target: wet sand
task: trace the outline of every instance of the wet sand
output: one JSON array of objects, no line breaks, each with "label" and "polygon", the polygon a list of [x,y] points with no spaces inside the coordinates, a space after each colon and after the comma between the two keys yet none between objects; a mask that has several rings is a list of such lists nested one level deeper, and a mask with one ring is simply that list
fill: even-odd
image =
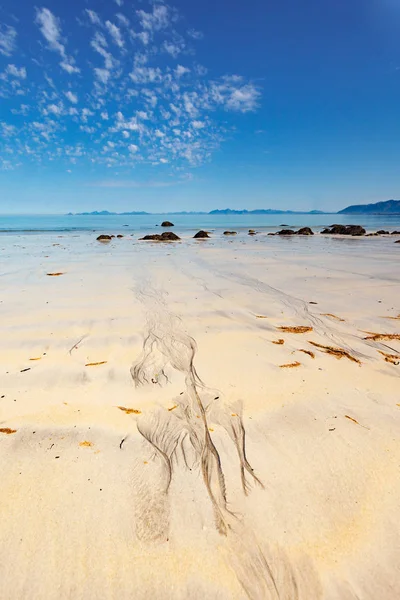
[{"label": "wet sand", "polygon": [[324,236],[285,238],[240,234],[231,239],[215,232],[209,240],[195,240],[183,234],[181,242],[165,244],[138,241],[136,234],[101,245],[94,234],[7,235],[1,238],[0,437],[0,597],[6,599],[166,599],[397,600],[400,596],[400,527],[397,520],[400,495],[400,296],[399,245],[386,238],[331,238]]}]

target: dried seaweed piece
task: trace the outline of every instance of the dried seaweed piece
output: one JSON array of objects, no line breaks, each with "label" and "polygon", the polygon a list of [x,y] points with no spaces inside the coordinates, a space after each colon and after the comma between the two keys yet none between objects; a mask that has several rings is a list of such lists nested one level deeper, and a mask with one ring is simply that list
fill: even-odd
[{"label": "dried seaweed piece", "polygon": [[398,316],[386,316],[382,317],[382,318],[394,320],[400,320],[400,314],[396,315]]},{"label": "dried seaweed piece", "polygon": [[369,335],[363,339],[368,340],[379,341],[384,340],[400,340],[400,334],[395,334],[377,333],[365,331],[367,332],[364,332],[368,334]]},{"label": "dried seaweed piece", "polygon": [[339,359],[343,357],[348,358],[349,360],[358,364],[362,364],[359,360],[343,349],[335,347],[322,345],[312,341],[309,341],[309,343],[318,348],[322,350],[326,353],[334,356]]},{"label": "dried seaweed piece", "polygon": [[278,345],[283,345],[284,343],[284,339],[281,338],[277,340],[273,340],[272,343]]},{"label": "dried seaweed piece", "polygon": [[176,409],[177,407],[178,409],[178,405],[175,405],[170,408],[168,408],[169,413],[170,412]]},{"label": "dried seaweed piece", "polygon": [[387,362],[397,366],[398,365],[400,364],[400,355],[394,354],[389,354],[382,351],[379,351],[379,352],[383,357],[384,355],[384,360]]},{"label": "dried seaweed piece", "polygon": [[280,365],[280,368],[295,368],[301,366],[301,363],[297,361],[294,361],[296,362]]},{"label": "dried seaweed piece", "polygon": [[12,429],[8,428],[0,428],[0,433],[3,433],[8,435],[16,433],[17,430]]},{"label": "dried seaweed piece", "polygon": [[294,333],[298,334],[305,333],[309,332],[313,330],[313,328],[309,326],[282,326],[278,327],[278,329],[284,332],[289,333]]},{"label": "dried seaweed piece", "polygon": [[102,365],[107,363],[107,361],[101,361],[99,362],[86,363],[85,365],[86,367],[93,366],[97,366]]},{"label": "dried seaweed piece", "polygon": [[297,351],[302,352],[308,355],[312,358],[314,359],[315,358],[315,354],[312,351],[304,349],[300,349]]},{"label": "dried seaweed piece", "polygon": [[256,318],[259,319],[265,319],[269,317],[262,315],[261,315],[256,315]]},{"label": "dried seaweed piece", "polygon": [[89,441],[82,441],[84,442],[80,442],[79,445],[81,447],[92,447],[93,445],[93,443]]},{"label": "dried seaweed piece", "polygon": [[361,427],[362,427],[369,430],[369,427],[367,427],[358,422],[357,420],[352,417],[348,415],[344,415],[346,416],[344,417],[353,422]]},{"label": "dried seaweed piece", "polygon": [[36,361],[41,360],[42,357],[34,357],[29,359],[31,361]]},{"label": "dried seaweed piece", "polygon": [[133,408],[128,408],[120,406],[117,407],[117,408],[122,411],[129,415],[130,414],[141,414],[141,411]]},{"label": "dried seaweed piece", "polygon": [[321,313],[321,316],[327,316],[335,319],[341,322],[344,322],[345,320],[331,313]]},{"label": "dried seaweed piece", "polygon": [[60,276],[64,274],[63,272],[56,272],[54,273],[47,273],[47,276],[54,277]]}]

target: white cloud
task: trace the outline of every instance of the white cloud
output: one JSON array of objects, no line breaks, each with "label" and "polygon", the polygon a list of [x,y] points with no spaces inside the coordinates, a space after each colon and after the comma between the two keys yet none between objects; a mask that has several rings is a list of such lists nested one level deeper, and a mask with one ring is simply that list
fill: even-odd
[{"label": "white cloud", "polygon": [[162,73],[160,68],[147,67],[143,67],[135,66],[133,70],[130,74],[131,79],[136,83],[146,84],[151,83],[156,83],[161,82],[162,78]]},{"label": "white cloud", "polygon": [[114,24],[109,21],[106,21],[105,25],[115,44],[121,48],[125,47],[124,46],[124,42],[119,28]]},{"label": "white cloud", "polygon": [[65,48],[61,41],[60,21],[50,10],[46,8],[37,9],[36,16],[36,22],[39,26],[41,33],[47,41],[51,49],[59,53],[64,59],[65,55]]},{"label": "white cloud", "polygon": [[120,22],[123,26],[127,27],[130,25],[130,21],[129,20],[126,16],[121,13],[117,13],[116,16],[116,17]]},{"label": "white cloud", "polygon": [[0,24],[0,53],[5,56],[9,56],[15,51],[16,45],[16,41],[17,33],[14,27],[9,26]]},{"label": "white cloud", "polygon": [[150,36],[148,32],[147,31],[139,32],[141,33],[136,33],[133,31],[130,32],[132,38],[139,38],[146,47],[148,45],[150,40]]},{"label": "white cloud", "polygon": [[65,94],[65,95],[70,102],[74,104],[78,103],[78,96],[72,92],[71,91],[67,91]]},{"label": "white cloud", "polygon": [[227,98],[226,106],[228,109],[241,112],[245,112],[254,111],[258,105],[258,101],[260,97],[260,92],[251,84],[247,84],[238,89],[232,90],[228,99]]},{"label": "white cloud", "polygon": [[114,58],[112,54],[106,50],[108,46],[107,42],[103,34],[97,31],[91,43],[91,45],[94,50],[104,58],[104,68],[95,68],[94,70],[96,78],[104,84],[107,84],[111,76],[111,71],[117,66],[118,62]]},{"label": "white cloud", "polygon": [[137,11],[139,18],[141,24],[143,28],[152,31],[158,31],[167,28],[170,22],[169,17],[168,8],[164,5],[154,5],[152,13],[147,13],[142,10]]},{"label": "white cloud", "polygon": [[19,114],[25,116],[29,113],[29,109],[30,109],[29,105],[23,104],[21,104],[19,109],[11,109],[12,114]]},{"label": "white cloud", "polygon": [[92,10],[86,9],[86,13],[87,13],[92,24],[99,25],[101,25],[101,21],[97,13],[96,12]]},{"label": "white cloud", "polygon": [[131,145],[128,145],[128,149],[131,154],[133,154],[137,153],[139,149],[137,145],[133,144],[129,144]]},{"label": "white cloud", "polygon": [[83,108],[81,112],[82,121],[85,122],[87,122],[89,116],[93,116],[95,113],[89,109],[87,108]]},{"label": "white cloud", "polygon": [[44,8],[40,9],[36,9],[36,17],[35,21],[44,37],[48,43],[49,48],[59,54],[63,60],[60,63],[61,68],[70,74],[79,73],[80,69],[76,67],[74,59],[66,55],[65,46],[63,42],[60,25],[60,21],[48,8]]},{"label": "white cloud", "polygon": [[185,46],[184,42],[179,43],[176,43],[168,41],[164,41],[163,48],[164,50],[174,58],[178,58],[176,57],[184,50]]},{"label": "white cloud", "polygon": [[181,65],[177,65],[176,70],[175,68],[175,73],[178,78],[190,72],[190,69],[185,67]]},{"label": "white cloud", "polygon": [[196,40],[199,40],[203,38],[203,33],[194,29],[189,29],[187,32],[190,37]]},{"label": "white cloud", "polygon": [[61,115],[63,111],[63,109],[62,105],[61,105],[52,104],[47,106],[46,112],[49,113],[53,114],[57,116]]},{"label": "white cloud", "polygon": [[5,137],[9,137],[15,134],[16,133],[16,129],[15,126],[7,124],[8,123],[1,122],[0,125],[2,129],[2,133]]},{"label": "white cloud", "polygon": [[12,76],[21,79],[26,79],[27,74],[26,69],[25,67],[18,68],[13,64],[9,64],[6,69],[6,73],[7,73]]},{"label": "white cloud", "polygon": [[81,70],[72,63],[72,59],[68,59],[61,62],[60,65],[64,70],[70,74],[75,73],[79,73],[80,71]]},{"label": "white cloud", "polygon": [[94,71],[97,78],[101,83],[106,84],[107,84],[111,74],[109,70],[100,68],[95,68]]}]

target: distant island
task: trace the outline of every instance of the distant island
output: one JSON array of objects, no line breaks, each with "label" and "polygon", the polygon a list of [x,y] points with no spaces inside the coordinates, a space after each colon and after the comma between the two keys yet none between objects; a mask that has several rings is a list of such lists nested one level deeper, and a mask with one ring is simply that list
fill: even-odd
[{"label": "distant island", "polygon": [[400,200],[389,200],[372,204],[358,205],[351,205],[335,213],[316,210],[308,211],[302,211],[271,209],[239,210],[227,208],[225,209],[216,209],[209,212],[187,211],[159,213],[150,213],[145,211],[117,212],[111,212],[106,210],[89,212],[75,213],[68,213],[68,216],[121,216],[144,215],[160,214],[171,215],[266,215],[288,215],[305,214],[303,215],[338,214],[400,214]]},{"label": "distant island", "polygon": [[346,208],[341,210],[338,214],[400,214],[400,200],[392,200],[387,201],[379,202],[373,204],[357,205],[351,205]]}]

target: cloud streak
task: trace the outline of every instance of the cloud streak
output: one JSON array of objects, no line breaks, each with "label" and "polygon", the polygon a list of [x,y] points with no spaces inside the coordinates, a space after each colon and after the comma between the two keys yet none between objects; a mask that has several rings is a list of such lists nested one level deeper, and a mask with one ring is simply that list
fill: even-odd
[{"label": "cloud streak", "polygon": [[17,33],[14,27],[9,26],[0,24],[0,54],[6,56],[10,56],[15,51],[16,47],[16,43]]}]

